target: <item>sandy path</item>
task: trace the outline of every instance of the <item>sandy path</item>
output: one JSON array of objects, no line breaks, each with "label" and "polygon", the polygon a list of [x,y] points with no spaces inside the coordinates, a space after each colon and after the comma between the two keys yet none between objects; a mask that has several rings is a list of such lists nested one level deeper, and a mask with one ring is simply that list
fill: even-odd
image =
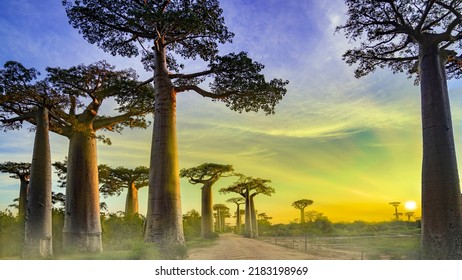
[{"label": "sandy path", "polygon": [[203,248],[193,248],[188,251],[188,259],[193,260],[286,260],[331,259],[350,259],[353,257],[347,252],[335,251],[324,251],[321,253],[315,253],[311,252],[306,253],[292,249],[279,246],[258,240],[246,238],[233,234],[221,234],[215,245]]}]

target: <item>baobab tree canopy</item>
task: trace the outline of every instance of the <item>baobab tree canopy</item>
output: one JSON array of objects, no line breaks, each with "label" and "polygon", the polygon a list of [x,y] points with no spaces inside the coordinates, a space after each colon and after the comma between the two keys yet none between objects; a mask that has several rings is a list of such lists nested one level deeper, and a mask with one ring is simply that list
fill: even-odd
[{"label": "baobab tree canopy", "polygon": [[[218,1],[214,0],[198,1],[183,0],[163,1],[102,1],[98,0],[78,1],[64,0],[64,5],[71,24],[81,32],[85,39],[113,55],[132,56],[142,55],[147,69],[153,70],[152,60],[160,49],[165,49],[167,66],[170,72],[169,76],[174,82],[176,92],[193,91],[203,96],[224,102],[227,106],[236,111],[254,111],[263,110],[267,113],[274,113],[274,107],[286,93],[284,86],[288,83],[277,78],[266,83],[264,76],[259,72],[263,69],[263,65],[252,61],[245,52],[233,53],[223,56],[218,56],[218,44],[223,44],[231,41],[234,34],[227,30]],[[206,70],[190,74],[179,74],[184,66],[177,63],[173,53],[187,59],[193,59],[200,58],[209,63]],[[212,81],[209,85],[210,91],[198,86],[207,77],[211,77]]]},{"label": "baobab tree canopy", "polygon": [[232,165],[226,165],[210,163],[205,163],[195,167],[180,170],[180,177],[184,177],[188,178],[188,179],[191,184],[195,184],[200,183],[205,184],[207,181],[220,178],[222,176],[230,176],[234,170]]},{"label": "baobab tree canopy", "polygon": [[30,163],[22,162],[12,162],[8,161],[10,162],[5,162],[0,164],[0,172],[14,174],[9,177],[16,179],[20,179],[21,176],[26,176],[26,177],[30,175],[30,169],[31,165]]},{"label": "baobab tree canopy", "polygon": [[312,204],[313,204],[313,200],[307,199],[303,199],[295,201],[291,205],[297,209],[303,209]]},{"label": "baobab tree canopy", "polygon": [[225,188],[220,189],[219,192],[225,194],[232,192],[237,193],[243,196],[262,193],[263,194],[269,196],[275,192],[274,188],[268,185],[271,181],[271,180],[241,175],[239,179],[231,185]]},{"label": "baobab tree canopy", "polygon": [[[346,0],[349,17],[344,25],[338,26],[336,30],[345,32],[345,35],[353,41],[361,40],[360,46],[349,50],[342,56],[348,64],[357,66],[355,73],[357,77],[362,77],[372,72],[377,68],[389,67],[394,73],[406,72],[410,75],[418,73],[417,64],[419,53],[419,44],[429,41],[439,46],[440,50],[447,51],[448,56],[455,58],[457,50],[461,48],[462,28],[462,3],[458,1],[420,1],[394,0],[380,1],[366,0],[362,1]],[[448,67],[450,76],[460,74],[454,66],[458,63],[454,61],[450,64],[454,67]]]},{"label": "baobab tree canopy", "polygon": [[[138,82],[136,73],[132,69],[118,71],[112,66],[103,61],[88,65],[79,65],[66,69],[47,67],[48,77],[40,81],[36,80],[39,74],[34,68],[26,68],[20,62],[8,61],[0,72],[2,90],[0,111],[1,121],[0,127],[5,130],[20,128],[25,120],[35,125],[34,113],[37,106],[46,106],[50,111],[50,130],[54,132],[68,137],[74,131],[79,131],[84,128],[77,125],[75,121],[84,122],[94,121],[93,126],[94,130],[104,129],[119,132],[125,127],[146,127],[148,124],[143,117],[152,106],[152,87]],[[104,99],[113,97],[119,105],[118,110],[121,115],[113,117],[105,117],[93,115],[94,110],[98,110]],[[110,140],[102,135],[97,137],[110,145]],[[92,100],[86,107],[84,105],[84,100]],[[145,97],[134,100],[134,96]],[[81,113],[76,111],[82,109]]]},{"label": "baobab tree canopy", "polygon": [[101,178],[103,183],[100,189],[101,192],[101,188],[108,189],[116,189],[129,188],[133,182],[137,189],[148,186],[149,174],[149,169],[144,166],[139,166],[133,169],[125,167],[120,166],[115,168],[112,168],[106,165],[100,165],[99,170],[100,174],[102,171],[106,174]]},{"label": "baobab tree canopy", "polygon": [[[0,129],[6,130],[18,129],[22,127],[24,120],[36,125],[36,112],[39,107],[47,108],[51,112],[58,110],[63,110],[69,103],[65,96],[60,92],[54,90],[48,79],[40,80],[36,80],[40,74],[35,68],[27,68],[20,63],[15,61],[9,61],[4,64],[4,69],[0,69]],[[54,114],[50,114],[53,119],[56,119]],[[56,128],[51,124],[50,130]]]},{"label": "baobab tree canopy", "polygon": [[[110,131],[119,132],[125,127],[136,127],[147,128],[148,122],[144,119],[144,115],[152,109],[153,94],[151,86],[138,81],[138,77],[135,71],[131,69],[121,70],[115,70],[114,66],[110,65],[104,61],[100,61],[89,65],[80,65],[65,69],[48,67],[49,77],[51,82],[57,90],[67,95],[70,101],[69,113],[59,113],[59,125],[55,132],[67,136],[75,130],[79,131],[78,126],[72,125],[76,120],[81,123],[93,122],[92,130],[96,131],[101,129]],[[116,109],[120,114],[116,116],[98,116],[97,113],[104,100],[112,98],[117,102],[118,106]],[[97,138],[104,141],[105,143],[110,144],[110,140],[104,136],[97,136]],[[85,107],[84,100],[91,101]],[[77,112],[80,108],[81,112]]]}]

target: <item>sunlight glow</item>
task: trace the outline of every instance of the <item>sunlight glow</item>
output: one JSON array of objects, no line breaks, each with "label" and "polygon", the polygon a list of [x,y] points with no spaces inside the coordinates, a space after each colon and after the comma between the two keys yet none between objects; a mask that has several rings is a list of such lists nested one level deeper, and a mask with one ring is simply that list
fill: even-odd
[{"label": "sunlight glow", "polygon": [[415,201],[406,201],[404,205],[405,209],[408,210],[415,210],[417,207],[417,205]]}]

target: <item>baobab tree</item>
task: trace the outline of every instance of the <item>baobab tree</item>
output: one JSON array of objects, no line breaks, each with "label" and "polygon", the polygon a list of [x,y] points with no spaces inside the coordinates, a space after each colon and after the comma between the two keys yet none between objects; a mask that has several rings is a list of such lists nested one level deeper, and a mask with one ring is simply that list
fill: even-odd
[{"label": "baobab tree", "polygon": [[[61,129],[57,133],[69,138],[69,146],[66,181],[66,212],[63,233],[63,247],[67,250],[73,250],[93,252],[102,251],[99,203],[99,187],[96,139],[101,140],[108,144],[111,140],[102,135],[97,135],[96,132],[102,130],[121,132],[124,127],[131,127],[146,128],[148,124],[143,116],[150,110],[149,102],[139,96],[148,98],[153,96],[152,87],[137,80],[137,75],[132,69],[116,71],[114,67],[104,62],[98,62],[87,66],[81,65],[66,69],[48,68],[52,82],[57,89],[67,94],[71,102],[69,112],[60,112],[59,124]],[[119,114],[115,116],[100,116],[98,113],[104,100],[111,99],[116,101]],[[88,102],[84,105],[84,100]]]},{"label": "baobab tree", "polygon": [[349,50],[342,56],[349,65],[357,64],[356,77],[362,77],[372,72],[378,67],[389,67],[394,73],[407,72],[409,76],[417,73],[417,80],[420,84],[423,145],[422,188],[422,231],[421,240],[424,258],[437,259],[462,259],[462,229],[460,189],[447,84],[447,78],[460,76],[460,70],[457,53],[461,49],[462,29],[462,1],[440,1],[436,0],[416,1],[392,0],[383,1],[355,0],[346,0],[348,18],[345,24],[337,27],[337,31],[343,31],[350,40],[361,42],[358,47]]},{"label": "baobab tree", "polygon": [[180,177],[186,177],[191,184],[202,184],[201,191],[201,238],[212,238],[214,229],[213,224],[213,214],[212,207],[213,203],[212,186],[222,177],[232,176],[234,170],[232,165],[225,165],[210,163],[205,163],[201,165],[187,169],[180,170]]},{"label": "baobab tree", "polygon": [[54,91],[48,80],[36,81],[39,74],[34,68],[26,68],[20,63],[13,61],[7,61],[0,73],[0,128],[6,131],[12,129],[20,129],[25,121],[35,126],[35,135],[32,156],[29,186],[29,190],[27,196],[23,253],[23,258],[39,258],[52,256],[52,227],[51,220],[52,214],[51,191],[51,156],[49,139],[50,123],[50,115],[56,117],[52,112],[63,109],[67,104],[61,93]]},{"label": "baobab tree", "polygon": [[18,205],[18,216],[19,220],[23,222],[25,217],[26,206],[27,192],[27,188],[29,183],[30,175],[30,171],[31,163],[21,162],[12,162],[8,161],[10,162],[5,162],[0,164],[0,172],[5,173],[14,174],[9,177],[16,179],[19,179],[20,181]]},{"label": "baobab tree", "polygon": [[255,196],[259,194],[263,194],[269,196],[275,192],[274,188],[267,185],[272,181],[264,179],[249,177],[241,175],[238,181],[229,187],[220,189],[220,193],[225,194],[232,192],[240,194],[245,200],[245,227],[244,236],[251,238],[258,238],[258,227],[255,207],[254,200]]},{"label": "baobab tree", "polygon": [[411,220],[411,217],[413,217],[415,213],[413,212],[405,212],[404,214],[407,218],[408,222],[412,221]]},{"label": "baobab tree", "polygon": [[[119,196],[124,188],[126,188],[127,192],[125,208],[125,215],[130,216],[137,215],[139,207],[138,198],[138,191],[139,189],[148,185],[149,174],[149,170],[147,167],[141,166],[131,169],[123,167],[112,168],[105,164],[98,164],[98,176],[100,185],[99,189],[99,193],[105,198],[116,195]],[[67,179],[67,160],[60,162],[54,162],[52,165],[56,168],[56,173],[59,179],[58,181],[59,187],[65,188]]]},{"label": "baobab tree", "polygon": [[294,201],[292,204],[293,207],[300,210],[300,223],[305,223],[305,208],[313,204],[313,200],[307,199],[302,199],[300,200]]},{"label": "baobab tree", "polygon": [[[102,61],[87,65],[80,65],[65,69],[47,67],[48,77],[40,82],[41,88],[46,88],[58,97],[46,100],[61,101],[62,107],[54,106],[50,111],[50,121],[49,130],[69,139],[69,145],[66,180],[66,206],[63,234],[63,249],[96,252],[102,251],[99,203],[96,140],[101,140],[109,145],[111,140],[103,135],[96,135],[97,131],[106,130],[120,132],[125,127],[135,127],[146,128],[148,124],[143,116],[151,110],[153,90],[150,85],[138,81],[136,73],[132,70],[126,70],[116,71],[114,67]],[[102,116],[98,115],[103,102],[109,98],[116,102],[119,114],[115,116]],[[24,118],[29,116],[21,111],[23,103],[13,113],[36,125],[35,118]],[[28,96],[32,94],[28,92],[23,93]],[[51,161],[49,167],[51,173]]]},{"label": "baobab tree", "polygon": [[[133,169],[122,167],[112,168],[108,167],[107,175],[103,176],[100,181],[102,182],[100,189],[103,193],[113,193],[109,190],[117,189],[120,190],[126,187],[127,192],[125,207],[125,216],[131,216],[138,215],[139,211],[138,190],[148,185],[149,175],[149,169],[144,166],[139,166]],[[100,165],[99,167],[100,175],[103,168],[107,167]],[[106,189],[110,192],[105,191]]]},{"label": "baobab tree", "polygon": [[245,203],[245,199],[242,197],[236,197],[234,198],[230,198],[225,202],[237,204],[236,205],[236,231],[237,233],[241,233],[241,223],[242,225],[241,218],[241,212],[240,205],[244,204]]},{"label": "baobab tree", "polygon": [[390,202],[389,204],[393,206],[395,210],[394,217],[395,215],[395,220],[398,221],[399,221],[399,216],[403,214],[398,212],[398,208],[401,203],[402,202]]},{"label": "baobab tree", "polygon": [[222,232],[226,231],[225,230],[225,219],[230,216],[229,213],[229,207],[223,204],[215,204],[212,209],[216,211],[216,229]]},{"label": "baobab tree", "polygon": [[258,227],[255,204],[254,199],[256,195],[262,194],[267,196],[271,196],[271,195],[276,192],[274,188],[267,184],[271,182],[272,181],[263,179],[257,178],[252,181],[253,187],[253,193],[250,194],[250,206],[252,218],[252,222],[253,236],[254,238],[258,238],[259,234]]},{"label": "baobab tree", "polygon": [[[218,0],[115,1],[89,0],[84,1],[64,0],[63,3],[72,26],[78,29],[87,41],[114,55],[118,54],[129,57],[141,55],[146,68],[152,71],[155,90],[154,119],[150,166],[150,180],[148,200],[147,227],[145,234],[145,241],[158,243],[165,247],[174,244],[184,244],[178,170],[178,153],[176,129],[176,98],[179,93],[188,92],[195,93],[210,99],[223,102],[232,110],[240,112],[262,110],[268,114],[274,113],[274,106],[285,96],[287,82],[280,79],[274,79],[268,82],[261,73],[263,65],[251,60],[245,52],[233,53],[223,56],[218,55],[218,45],[230,42],[234,34],[227,30]],[[208,64],[205,70],[192,73],[183,73],[183,65],[178,63],[177,57],[187,60],[199,58]],[[201,83],[206,80],[210,81],[208,89],[202,88]]]}]

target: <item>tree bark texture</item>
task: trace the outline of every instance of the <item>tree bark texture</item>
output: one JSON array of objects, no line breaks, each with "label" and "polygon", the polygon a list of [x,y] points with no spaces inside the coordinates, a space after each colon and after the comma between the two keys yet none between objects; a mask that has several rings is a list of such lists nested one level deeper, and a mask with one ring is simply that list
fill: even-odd
[{"label": "tree bark texture", "polygon": [[217,231],[221,231],[222,228],[221,223],[222,219],[221,218],[221,211],[222,210],[218,209],[216,211],[216,223],[215,221],[216,229]]},{"label": "tree bark texture", "polygon": [[421,44],[419,57],[420,67],[422,114],[423,142],[422,191],[422,241],[423,257],[431,259],[462,259],[462,225],[460,200],[461,196],[450,109],[444,62],[437,46],[433,44]]},{"label": "tree bark texture", "polygon": [[92,131],[91,124],[82,132],[74,131],[70,137],[68,159],[68,163],[64,227],[63,232],[63,247],[66,251],[89,252],[99,252],[103,251],[101,234],[99,190],[97,158],[96,138],[88,131]]},{"label": "tree bark texture", "polygon": [[37,121],[31,166],[30,185],[27,202],[24,245],[22,254],[23,258],[47,258],[53,256],[52,237],[52,205],[51,192],[52,186],[51,173],[51,156],[49,138],[49,129],[48,110],[45,108],[38,108],[36,120]]},{"label": "tree bark texture", "polygon": [[240,208],[240,204],[237,203],[236,206],[237,204],[236,219],[236,228],[238,235],[241,231],[241,221]]},{"label": "tree bark texture", "polygon": [[167,72],[165,52],[162,48],[156,52],[154,77],[155,95],[154,122],[151,151],[149,185],[147,218],[145,236],[145,241],[157,243],[162,247],[168,248],[173,245],[184,244],[184,239],[180,193],[178,159],[178,151],[176,129],[176,93]]},{"label": "tree bark texture", "polygon": [[256,213],[254,199],[255,195],[250,195],[251,218],[252,226],[251,234],[251,238],[258,238],[258,225]]},{"label": "tree bark texture", "polygon": [[19,175],[20,181],[20,191],[18,205],[18,216],[20,221],[24,222],[25,218],[27,203],[27,193],[29,181],[26,177],[25,175]]},{"label": "tree bark texture", "polygon": [[224,211],[224,209],[220,209],[219,211],[220,215],[219,214],[220,218],[220,230],[221,232],[225,232],[226,225],[225,224],[226,215]]},{"label": "tree bark texture", "polygon": [[206,182],[201,189],[201,201],[202,199],[201,208],[201,238],[212,238],[214,230],[213,221],[213,213],[212,190],[212,184]]},{"label": "tree bark texture", "polygon": [[130,216],[137,215],[139,211],[138,196],[138,190],[136,187],[134,182],[132,182],[128,188],[128,191],[126,199],[125,208],[125,214],[126,216]]},{"label": "tree bark texture", "polygon": [[251,204],[250,200],[249,193],[250,192],[246,191],[245,198],[245,225],[244,236],[248,238],[252,238],[252,231],[253,233],[252,227],[251,208]]}]

